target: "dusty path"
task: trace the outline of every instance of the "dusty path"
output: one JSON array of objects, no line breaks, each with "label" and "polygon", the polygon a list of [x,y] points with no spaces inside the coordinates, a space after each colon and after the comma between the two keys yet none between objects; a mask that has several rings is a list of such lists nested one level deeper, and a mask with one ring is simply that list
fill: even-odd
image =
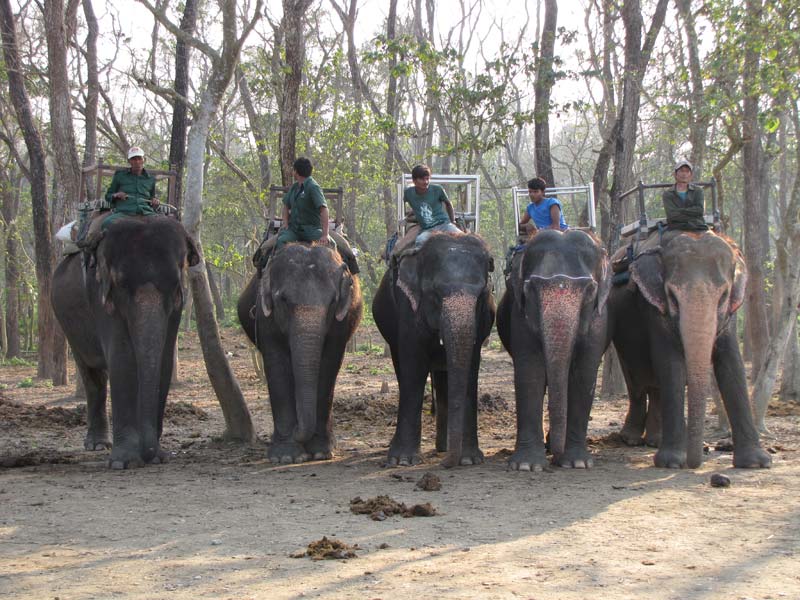
[{"label": "dusty path", "polygon": [[[181,341],[181,383],[172,393],[163,444],[175,454],[170,464],[123,472],[107,471],[103,453],[82,452],[82,405],[47,386],[17,387],[35,372],[32,367],[0,367],[0,491],[0,597],[41,599],[134,598],[474,598],[757,599],[800,598],[800,410],[780,406],[768,420],[776,436],[768,441],[775,462],[772,470],[744,471],[731,469],[731,454],[712,450],[701,470],[676,472],[651,468],[653,449],[618,447],[612,435],[624,416],[624,402],[596,403],[590,428],[597,466],[588,472],[560,470],[535,474],[505,472],[505,460],[515,441],[510,359],[494,344],[485,351],[481,377],[480,440],[488,461],[482,466],[442,470],[433,451],[432,418],[425,417],[426,465],[388,470],[382,466],[393,427],[396,388],[389,361],[375,352],[347,354],[337,390],[335,416],[339,445],[335,461],[275,467],[265,461],[265,443],[246,449],[215,441],[224,424],[204,374],[194,336],[186,334]],[[254,378],[246,344],[234,329],[224,335],[261,436],[266,440],[271,426],[265,387]],[[430,502],[439,514],[431,517],[389,517],[381,522],[350,512],[350,499],[386,495],[408,505]],[[324,536],[357,546],[354,559],[336,561],[293,557]],[[441,491],[417,491],[414,484],[428,470],[441,478]],[[731,488],[711,488],[708,477],[715,472],[728,474]],[[707,440],[713,442],[713,418],[709,416]],[[389,394],[379,393],[383,381],[389,381]]]}]

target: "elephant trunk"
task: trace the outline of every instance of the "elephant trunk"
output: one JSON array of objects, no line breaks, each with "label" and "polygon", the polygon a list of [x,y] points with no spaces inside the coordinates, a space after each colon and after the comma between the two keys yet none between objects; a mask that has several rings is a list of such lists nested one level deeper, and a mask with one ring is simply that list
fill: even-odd
[{"label": "elephant trunk", "polygon": [[167,332],[167,316],[163,308],[161,295],[153,284],[147,284],[136,291],[133,304],[135,306],[130,326],[131,337],[136,360],[137,378],[137,416],[142,456],[147,463],[151,461],[158,455],[159,447],[161,410],[160,403],[160,379],[162,359]]},{"label": "elephant trunk", "polygon": [[473,367],[471,363],[476,339],[476,309],[477,297],[462,292],[448,296],[443,299],[440,325],[442,340],[445,348],[447,364],[447,424],[447,456],[443,462],[443,466],[450,467],[458,465],[462,459],[463,439],[466,421],[470,374]]},{"label": "elephant trunk", "polygon": [[585,286],[582,281],[559,277],[550,280],[540,287],[540,299],[541,323],[547,381],[550,450],[554,457],[563,454],[566,442],[568,399],[569,391],[569,373],[581,315]]},{"label": "elephant trunk", "polygon": [[294,385],[297,426],[294,433],[294,440],[299,443],[305,443],[311,439],[316,429],[319,372],[324,340],[324,332],[326,312],[324,307],[303,305],[296,308],[294,312],[290,338],[290,344]]},{"label": "elephant trunk", "polygon": [[686,363],[687,385],[687,467],[696,468],[701,465],[703,453],[703,441],[706,400],[710,390],[710,378],[713,347],[716,336],[716,315],[714,310],[716,302],[700,302],[696,300],[682,303],[680,312],[679,325]]}]

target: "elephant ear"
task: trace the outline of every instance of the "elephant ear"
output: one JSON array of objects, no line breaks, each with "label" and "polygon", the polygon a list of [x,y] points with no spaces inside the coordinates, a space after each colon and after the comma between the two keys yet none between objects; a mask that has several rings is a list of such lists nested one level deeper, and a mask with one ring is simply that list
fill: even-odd
[{"label": "elephant ear", "polygon": [[746,264],[742,254],[737,250],[735,253],[735,262],[734,277],[730,296],[729,307],[729,314],[735,313],[741,306],[744,301],[748,276]]},{"label": "elephant ear", "polygon": [[598,271],[597,278],[598,288],[595,305],[595,314],[600,316],[604,312],[612,284],[612,280],[613,274],[609,268],[610,262],[607,253],[603,249],[600,263],[597,270]]},{"label": "elephant ear", "polygon": [[353,293],[353,279],[346,265],[342,264],[339,270],[339,276],[338,295],[336,303],[336,308],[335,317],[337,321],[343,321],[348,314],[351,306]]},{"label": "elephant ear", "polygon": [[190,267],[196,266],[200,261],[200,254],[199,249],[194,239],[187,233],[185,236],[186,241],[187,251],[186,259]]},{"label": "elephant ear", "polygon": [[662,314],[666,314],[666,296],[663,263],[659,252],[639,255],[632,263],[630,267],[631,278],[637,286],[644,298]]},{"label": "elephant ear", "polygon": [[261,278],[258,284],[258,299],[257,301],[265,317],[269,317],[271,315],[273,308],[272,297],[272,293],[270,284],[269,269],[265,269]]},{"label": "elephant ear", "polygon": [[399,262],[397,268],[397,274],[395,284],[396,288],[400,290],[410,303],[412,310],[416,313],[419,307],[417,272],[417,254],[411,254],[403,257]]}]

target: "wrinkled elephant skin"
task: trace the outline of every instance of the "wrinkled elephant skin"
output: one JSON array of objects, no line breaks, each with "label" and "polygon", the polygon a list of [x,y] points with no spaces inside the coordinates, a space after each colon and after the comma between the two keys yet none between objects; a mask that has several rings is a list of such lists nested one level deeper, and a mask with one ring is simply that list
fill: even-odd
[{"label": "wrinkled elephant skin", "polygon": [[273,255],[260,277],[254,276],[239,298],[238,316],[245,333],[258,348],[263,358],[272,410],[274,429],[268,455],[271,462],[292,463],[331,458],[335,444],[332,425],[332,409],[335,385],[348,341],[356,329],[362,315],[363,307],[358,277],[352,275],[342,261],[338,253],[323,245],[289,244]]},{"label": "wrinkled elephant skin", "polygon": [[[85,448],[98,451],[112,446],[109,467],[119,469],[166,461],[167,455],[160,446],[164,410],[171,380],[176,339],[183,306],[183,269],[186,263],[193,265],[199,261],[197,248],[180,223],[173,219],[159,216],[144,219],[126,218],[111,225],[97,247],[94,261],[81,254],[68,255],[57,267],[54,274],[52,300],[55,313],[67,337],[86,390],[88,425]],[[107,384],[109,380],[112,400],[113,446],[109,441],[106,408]]]},{"label": "wrinkled elephant skin", "polygon": [[[769,467],[772,459],[761,447],[750,409],[744,368],[736,337],[735,313],[743,301],[746,281],[746,267],[740,252],[729,240],[713,233],[666,232],[658,249],[637,256],[630,267],[630,283],[612,290],[610,297],[610,326],[628,388],[631,403],[623,432],[625,441],[633,443],[646,432],[647,443],[657,443],[659,447],[654,459],[655,466],[670,468],[697,468],[702,464],[705,403],[710,391],[712,372],[716,378],[731,425],[734,444],[734,467]],[[684,395],[686,391],[687,409],[684,418]],[[649,395],[650,407],[645,407]]]},{"label": "wrinkled elephant skin", "polygon": [[586,446],[586,435],[597,370],[607,342],[607,312],[605,306],[610,284],[607,254],[596,238],[580,230],[559,231],[545,230],[537,233],[513,259],[506,291],[498,307],[498,331],[505,347],[513,358],[517,419],[517,438],[515,451],[509,459],[509,468],[513,470],[540,470],[547,465],[543,428],[543,399],[546,388],[548,397],[549,441],[553,464],[566,467],[587,468],[594,462]]},{"label": "wrinkled elephant skin", "polygon": [[409,465],[421,462],[421,414],[427,375],[431,373],[436,401],[436,450],[447,453],[443,466],[480,464],[483,460],[477,434],[477,384],[481,345],[489,334],[494,320],[495,310],[489,275],[493,265],[487,245],[476,235],[433,234],[418,251],[407,255],[385,273],[371,306],[375,322],[390,348],[400,393],[396,430],[391,442],[388,457],[389,465]]}]

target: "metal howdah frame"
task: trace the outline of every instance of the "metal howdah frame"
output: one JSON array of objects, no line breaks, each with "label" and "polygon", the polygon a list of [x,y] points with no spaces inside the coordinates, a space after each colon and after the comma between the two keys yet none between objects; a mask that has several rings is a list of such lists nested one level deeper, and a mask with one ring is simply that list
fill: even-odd
[{"label": "metal howdah frame", "polygon": [[[583,185],[554,187],[550,187],[546,188],[545,195],[558,197],[585,194],[587,205],[587,211],[589,222],[589,226],[592,231],[596,230],[595,202],[593,188],[592,184]],[[515,216],[518,225],[521,217],[520,204],[520,199],[524,198],[527,205],[528,191],[527,187],[512,187],[512,199]]]},{"label": "metal howdah frame", "polygon": [[[429,183],[445,186],[449,184],[456,185],[466,185],[466,211],[460,212],[456,210],[456,217],[462,219],[470,230],[477,233],[480,225],[480,176],[476,174],[432,174]],[[406,188],[413,185],[411,173],[403,173],[397,185],[397,199],[396,212],[398,228],[403,235],[405,232],[405,214],[403,194]]]}]

